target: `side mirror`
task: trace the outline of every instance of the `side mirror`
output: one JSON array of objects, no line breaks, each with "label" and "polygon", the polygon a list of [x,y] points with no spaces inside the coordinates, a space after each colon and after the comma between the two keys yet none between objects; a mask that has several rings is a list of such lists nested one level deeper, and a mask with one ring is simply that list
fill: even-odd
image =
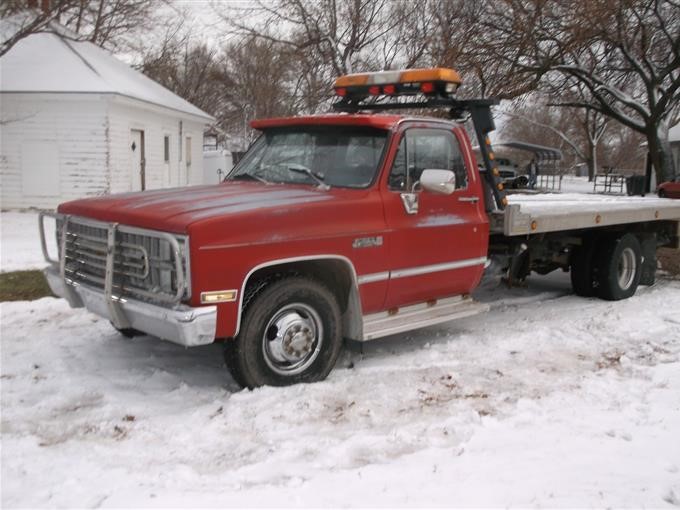
[{"label": "side mirror", "polygon": [[419,183],[422,188],[433,193],[444,194],[448,195],[454,192],[456,188],[456,177],[453,171],[438,169],[424,169],[421,175]]}]

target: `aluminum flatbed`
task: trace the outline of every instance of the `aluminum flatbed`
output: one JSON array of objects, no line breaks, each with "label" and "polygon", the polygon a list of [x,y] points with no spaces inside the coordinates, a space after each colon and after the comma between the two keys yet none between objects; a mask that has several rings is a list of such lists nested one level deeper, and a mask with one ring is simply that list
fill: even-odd
[{"label": "aluminum flatbed", "polygon": [[515,236],[586,229],[590,228],[664,220],[677,221],[680,229],[680,200],[663,199],[652,197],[617,197],[571,193],[553,194],[509,195],[509,203],[505,210],[491,215],[491,233]]}]

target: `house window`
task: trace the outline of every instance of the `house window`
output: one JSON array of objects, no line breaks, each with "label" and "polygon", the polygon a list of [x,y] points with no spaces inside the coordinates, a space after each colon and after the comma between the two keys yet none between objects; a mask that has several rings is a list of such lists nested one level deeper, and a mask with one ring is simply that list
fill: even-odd
[{"label": "house window", "polygon": [[164,161],[165,163],[169,163],[170,159],[170,139],[169,135],[165,135],[164,138]]}]

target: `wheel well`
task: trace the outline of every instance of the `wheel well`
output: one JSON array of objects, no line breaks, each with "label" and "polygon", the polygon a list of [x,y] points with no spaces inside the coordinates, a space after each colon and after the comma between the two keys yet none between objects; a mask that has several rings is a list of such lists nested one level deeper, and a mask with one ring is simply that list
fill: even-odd
[{"label": "wheel well", "polygon": [[328,288],[336,297],[343,316],[343,334],[350,338],[360,338],[362,329],[360,301],[354,271],[348,260],[337,258],[324,258],[318,259],[284,262],[260,268],[250,275],[244,289],[243,308],[240,313],[246,308],[249,302],[260,290],[273,281],[290,276],[298,276],[310,278],[320,282]]},{"label": "wheel well", "polygon": [[288,276],[298,276],[307,277],[321,282],[334,293],[343,312],[346,308],[350,289],[353,284],[353,277],[346,263],[337,259],[324,259],[320,260],[314,260],[291,262],[264,267],[254,272],[249,278],[245,290],[245,295],[263,281],[272,281]]}]

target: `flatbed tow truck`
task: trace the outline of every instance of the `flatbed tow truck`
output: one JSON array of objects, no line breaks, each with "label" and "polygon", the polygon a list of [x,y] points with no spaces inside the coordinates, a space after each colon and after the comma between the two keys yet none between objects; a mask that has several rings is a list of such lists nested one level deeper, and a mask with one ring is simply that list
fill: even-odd
[{"label": "flatbed tow truck", "polygon": [[[488,311],[488,306],[470,298],[490,263],[502,268],[510,281],[520,281],[533,271],[543,275],[557,269],[569,270],[575,294],[615,300],[633,295],[639,285],[654,283],[658,246],[680,247],[680,202],[661,199],[506,195],[488,135],[494,128],[491,99],[460,100],[454,95],[461,81],[455,70],[436,68],[348,75],[336,79],[336,114],[257,120],[251,125],[263,133],[221,184],[123,194],[79,200],[60,205],[57,212],[39,216],[44,257],[52,263],[45,272],[53,293],[106,318],[124,335],[149,334],[187,346],[224,342],[226,364],[237,382],[248,387],[318,381],[328,376],[346,339],[360,342]],[[385,112],[411,109],[447,111],[449,118],[409,117]],[[480,147],[483,172],[479,168],[463,123],[470,118]],[[54,216],[58,254],[48,254],[45,217]]]}]

